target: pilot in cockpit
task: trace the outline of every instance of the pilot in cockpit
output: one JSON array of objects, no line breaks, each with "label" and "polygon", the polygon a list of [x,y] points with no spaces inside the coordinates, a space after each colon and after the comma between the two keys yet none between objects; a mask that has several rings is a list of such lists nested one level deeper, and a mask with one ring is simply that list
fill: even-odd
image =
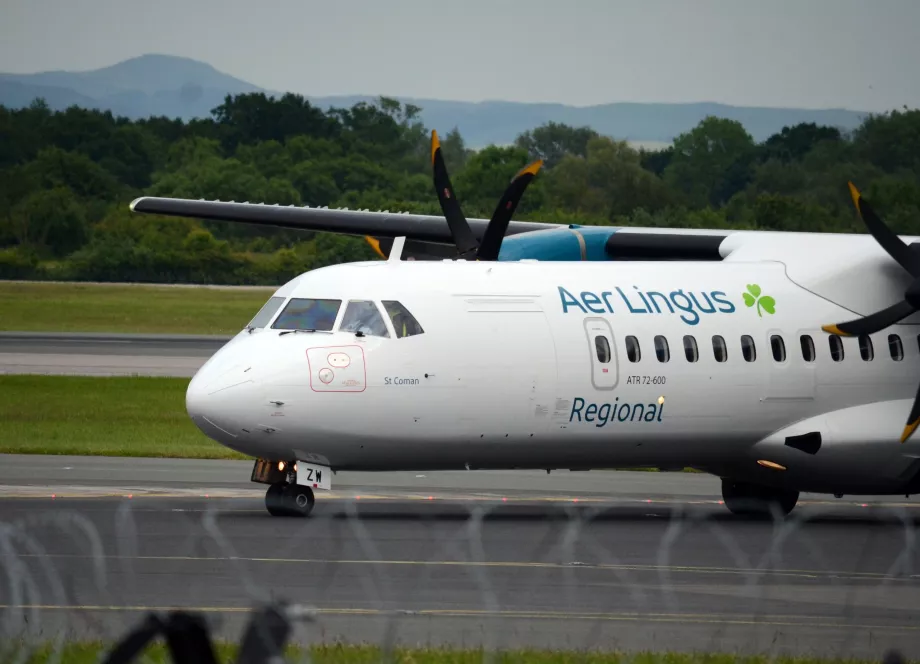
[{"label": "pilot in cockpit", "polygon": [[386,310],[391,319],[398,338],[422,334],[423,330],[414,317],[405,308],[402,304],[396,301],[384,301],[383,303]]}]

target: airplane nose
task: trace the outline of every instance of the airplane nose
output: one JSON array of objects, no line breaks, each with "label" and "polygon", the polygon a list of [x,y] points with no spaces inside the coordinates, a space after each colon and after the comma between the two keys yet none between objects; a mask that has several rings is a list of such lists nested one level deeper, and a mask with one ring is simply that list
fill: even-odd
[{"label": "airplane nose", "polygon": [[231,442],[239,436],[243,423],[240,417],[245,411],[251,396],[251,388],[255,383],[254,370],[249,366],[237,365],[230,368],[224,368],[215,372],[204,366],[191,380],[186,392],[186,409],[193,422],[208,436],[220,442]]}]

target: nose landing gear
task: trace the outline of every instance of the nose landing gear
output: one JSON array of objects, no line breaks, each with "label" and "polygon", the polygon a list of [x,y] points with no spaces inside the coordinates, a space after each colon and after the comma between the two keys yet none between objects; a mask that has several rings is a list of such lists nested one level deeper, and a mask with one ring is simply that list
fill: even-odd
[{"label": "nose landing gear", "polygon": [[288,516],[307,517],[311,512],[315,502],[315,497],[311,488],[298,484],[278,482],[269,486],[265,496],[265,502],[267,510],[272,516]]},{"label": "nose landing gear", "polygon": [[[254,465],[250,481],[269,485],[265,495],[265,504],[268,512],[273,516],[287,516],[306,517],[311,513],[315,502],[314,489],[331,490],[331,468],[298,461],[276,461],[257,459]],[[297,483],[299,477],[301,481],[312,483],[312,487]]]}]

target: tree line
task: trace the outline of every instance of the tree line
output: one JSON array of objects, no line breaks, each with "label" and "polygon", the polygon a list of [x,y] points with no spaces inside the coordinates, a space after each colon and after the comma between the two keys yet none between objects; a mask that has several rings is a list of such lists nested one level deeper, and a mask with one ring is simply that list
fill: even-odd
[{"label": "tree line", "polygon": [[[136,215],[127,210],[131,199],[143,195],[440,213],[430,174],[429,130],[419,121],[419,108],[390,99],[323,111],[297,95],[245,94],[227,97],[209,118],[186,122],[160,117],[133,121],[101,111],[75,107],[53,113],[41,99],[24,109],[0,108],[0,278],[252,284],[278,284],[310,268],[375,257],[360,238],[223,223]],[[520,134],[513,145],[470,150],[456,128],[442,136],[442,148],[466,215],[488,217],[511,177],[530,160],[541,157],[546,164],[520,204],[515,218],[563,223],[838,232],[864,232],[847,193],[846,181],[852,180],[898,233],[920,235],[920,111],[905,109],[868,117],[856,130],[845,134],[833,127],[799,123],[757,144],[739,122],[709,116],[662,150],[639,149],[586,128],[550,123]]]}]

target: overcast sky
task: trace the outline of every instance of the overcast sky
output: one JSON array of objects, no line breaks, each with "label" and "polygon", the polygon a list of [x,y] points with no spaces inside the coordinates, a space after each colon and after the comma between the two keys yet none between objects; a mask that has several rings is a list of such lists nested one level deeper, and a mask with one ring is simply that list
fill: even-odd
[{"label": "overcast sky", "polygon": [[164,53],[204,60],[222,71],[268,89],[314,95],[379,94],[461,100],[546,101],[582,105],[620,101],[716,101],[742,105],[832,107],[881,111],[903,106],[920,107],[920,0],[452,0],[0,0],[0,71],[23,73],[54,69],[83,70],[106,66],[144,53]]}]

